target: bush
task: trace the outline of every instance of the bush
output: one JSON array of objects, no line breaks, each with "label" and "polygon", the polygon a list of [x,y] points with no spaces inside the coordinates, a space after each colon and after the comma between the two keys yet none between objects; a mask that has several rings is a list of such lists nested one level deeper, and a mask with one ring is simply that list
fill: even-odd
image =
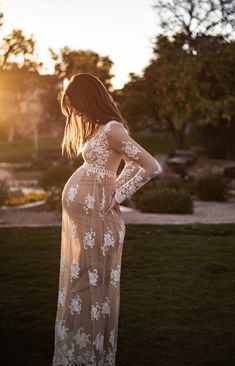
[{"label": "bush", "polygon": [[50,187],[47,191],[47,200],[46,200],[48,205],[51,210],[55,210],[61,212],[62,210],[62,188],[58,187]]},{"label": "bush", "polygon": [[208,143],[207,141],[207,153],[209,158],[214,159],[226,159],[227,152],[226,151],[226,145],[223,143],[221,143],[221,136],[219,135],[220,136],[216,137],[212,140],[209,139]]},{"label": "bush", "polygon": [[192,177],[188,176],[187,179],[176,178],[168,177],[161,177],[163,178],[157,180],[153,179],[136,192],[132,199],[136,205],[137,206],[139,206],[138,202],[145,193],[151,192],[155,190],[163,190],[167,189],[171,190],[175,190],[179,191],[184,192],[188,195],[195,195],[196,193],[196,180]]},{"label": "bush", "polygon": [[224,168],[224,169],[223,173],[225,177],[232,179],[234,179],[235,177],[235,166],[231,166]]},{"label": "bush", "polygon": [[160,188],[166,188],[180,190],[185,192],[191,195],[196,193],[195,180],[193,177],[188,176],[187,179],[172,178],[168,179],[170,178],[165,179],[163,178],[159,181],[158,182],[156,186]]},{"label": "bush", "polygon": [[47,190],[52,187],[55,187],[62,188],[65,184],[74,171],[74,168],[70,166],[64,166],[61,165],[57,166],[52,166],[50,167],[44,172],[40,181],[40,183],[45,190]]},{"label": "bush", "polygon": [[190,194],[181,190],[177,190],[173,188],[162,187],[160,188],[156,188],[152,190],[146,191],[138,198],[137,202],[137,208],[144,212],[165,213],[180,214],[193,213],[193,203]]},{"label": "bush", "polygon": [[47,198],[47,194],[46,193],[42,193],[30,192],[31,193],[23,194],[20,196],[12,196],[5,200],[5,205],[12,206],[24,204],[37,201],[44,200]]},{"label": "bush", "polygon": [[51,210],[56,210],[61,212],[62,208],[62,201],[61,203],[63,189],[68,179],[69,179],[76,169],[78,169],[81,164],[80,160],[76,160],[71,165],[63,166],[65,165],[52,166],[44,172],[40,182],[42,186],[47,192],[47,201],[48,205]]},{"label": "bush", "polygon": [[6,179],[2,179],[4,180],[0,180],[0,205],[4,205],[6,200],[7,199],[8,199],[10,193],[9,192],[9,187]]},{"label": "bush", "polygon": [[227,201],[229,194],[229,186],[228,179],[227,179],[221,175],[217,174],[213,174],[215,175],[210,175],[198,178],[197,183],[197,192],[198,198],[204,201]]}]

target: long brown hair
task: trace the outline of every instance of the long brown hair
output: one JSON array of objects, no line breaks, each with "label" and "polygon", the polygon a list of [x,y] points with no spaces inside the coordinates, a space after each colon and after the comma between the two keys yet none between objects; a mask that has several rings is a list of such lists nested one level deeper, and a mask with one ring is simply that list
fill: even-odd
[{"label": "long brown hair", "polygon": [[[83,143],[85,143],[93,133],[98,124],[104,124],[111,120],[116,120],[122,122],[129,132],[129,127],[127,122],[122,115],[111,96],[102,82],[96,77],[88,73],[78,73],[71,77],[68,84],[64,90],[59,93],[60,104],[62,112],[66,117],[66,121],[62,143],[62,155],[66,151],[68,157],[71,158],[73,152],[77,156],[79,156],[81,152]],[[83,123],[80,117],[73,115],[71,106],[78,111],[86,114],[88,118],[87,122]],[[66,102],[66,95],[70,102],[70,106]]]}]

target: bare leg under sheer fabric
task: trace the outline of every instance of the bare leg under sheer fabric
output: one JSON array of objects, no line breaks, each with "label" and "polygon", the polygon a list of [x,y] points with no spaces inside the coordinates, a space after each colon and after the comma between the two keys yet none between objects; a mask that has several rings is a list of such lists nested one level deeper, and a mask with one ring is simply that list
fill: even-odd
[{"label": "bare leg under sheer fabric", "polygon": [[[119,315],[121,262],[125,232],[125,225],[121,214],[115,209],[105,214],[114,196],[117,203],[121,203],[133,194],[155,176],[161,172],[161,166],[145,149],[131,138],[121,122],[113,120],[101,127],[100,131],[83,146],[83,152],[84,164],[76,170],[66,183],[62,196],[62,209],[61,252],[59,282],[58,303],[55,326],[55,347],[53,359],[53,366],[115,366],[115,358],[117,347],[118,319]],[[120,174],[116,179],[116,172],[122,158],[127,163]]]},{"label": "bare leg under sheer fabric", "polygon": [[55,337],[55,348],[53,360],[53,366],[77,365],[115,365],[115,358],[117,343],[118,321],[120,297],[120,284],[121,262],[125,230],[125,226],[122,217],[114,210],[104,217],[104,212],[108,205],[113,192],[116,186],[116,180],[114,176],[104,176],[101,183],[97,183],[97,175],[91,172],[88,177],[85,170],[82,166],[71,177],[64,188],[62,199],[63,208],[62,217],[61,246],[60,274],[59,281],[58,305],[56,318]]}]

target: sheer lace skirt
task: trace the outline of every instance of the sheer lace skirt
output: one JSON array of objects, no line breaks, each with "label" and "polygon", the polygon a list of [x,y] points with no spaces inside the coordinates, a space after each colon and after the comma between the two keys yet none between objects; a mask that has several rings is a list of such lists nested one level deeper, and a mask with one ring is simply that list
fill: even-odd
[{"label": "sheer lace skirt", "polygon": [[120,281],[122,252],[125,233],[125,226],[122,217],[116,210],[112,210],[108,215],[104,215],[104,211],[108,209],[116,184],[116,178],[111,175],[89,170],[82,166],[74,172],[65,185],[62,195],[62,209],[61,249],[58,300],[55,326],[55,346],[53,360],[53,366],[98,365],[115,365],[115,357],[117,345],[118,322],[120,299]]}]

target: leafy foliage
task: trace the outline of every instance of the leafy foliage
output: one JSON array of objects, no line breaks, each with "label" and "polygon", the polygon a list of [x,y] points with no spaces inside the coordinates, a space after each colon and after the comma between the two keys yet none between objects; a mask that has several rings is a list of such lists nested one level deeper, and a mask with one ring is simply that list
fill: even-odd
[{"label": "leafy foliage", "polygon": [[231,31],[235,25],[235,4],[233,0],[161,0],[157,0],[155,5],[153,7],[158,13],[160,17],[160,23],[163,31],[169,35],[170,34],[178,32],[182,32],[190,37],[197,37],[198,35],[207,34],[214,35],[223,34],[224,37],[231,35]]},{"label": "leafy foliage", "polygon": [[197,194],[200,199],[204,201],[225,201],[228,199],[229,191],[229,181],[225,177],[215,174],[217,175],[211,175],[205,176],[198,178],[197,183]]},{"label": "leafy foliage", "polygon": [[47,198],[47,194],[45,193],[30,192],[26,194],[22,194],[21,196],[14,197],[16,196],[12,195],[5,201],[5,205],[10,206],[15,206],[37,201],[44,200]]},{"label": "leafy foliage", "polygon": [[48,189],[52,187],[55,187],[62,188],[73,172],[74,168],[70,166],[57,165],[59,166],[50,166],[43,174],[40,183],[44,189]]},{"label": "leafy foliage", "polygon": [[110,71],[113,63],[108,56],[101,56],[93,51],[87,50],[73,50],[67,46],[62,48],[58,54],[54,50],[50,48],[49,50],[52,58],[55,63],[55,74],[60,78],[65,78],[69,79],[73,74],[80,72],[87,72],[92,74],[98,77],[105,85],[109,90],[111,86],[111,80],[113,76]]},{"label": "leafy foliage", "polygon": [[8,199],[9,195],[9,186],[6,179],[1,179],[0,182],[0,205],[4,205],[6,200]]},{"label": "leafy foliage", "polygon": [[168,213],[171,214],[187,214],[193,212],[193,203],[190,194],[184,191],[173,188],[165,187],[157,187],[154,189],[146,191],[141,195],[137,201],[137,207],[143,212]]},{"label": "leafy foliage", "polygon": [[24,35],[22,30],[18,29],[14,29],[12,32],[4,37],[1,45],[0,62],[0,69],[10,70],[19,69],[30,71],[34,71],[38,70],[42,67],[42,63],[39,63],[37,59],[38,58],[35,49],[35,41],[32,36],[28,38]]}]

